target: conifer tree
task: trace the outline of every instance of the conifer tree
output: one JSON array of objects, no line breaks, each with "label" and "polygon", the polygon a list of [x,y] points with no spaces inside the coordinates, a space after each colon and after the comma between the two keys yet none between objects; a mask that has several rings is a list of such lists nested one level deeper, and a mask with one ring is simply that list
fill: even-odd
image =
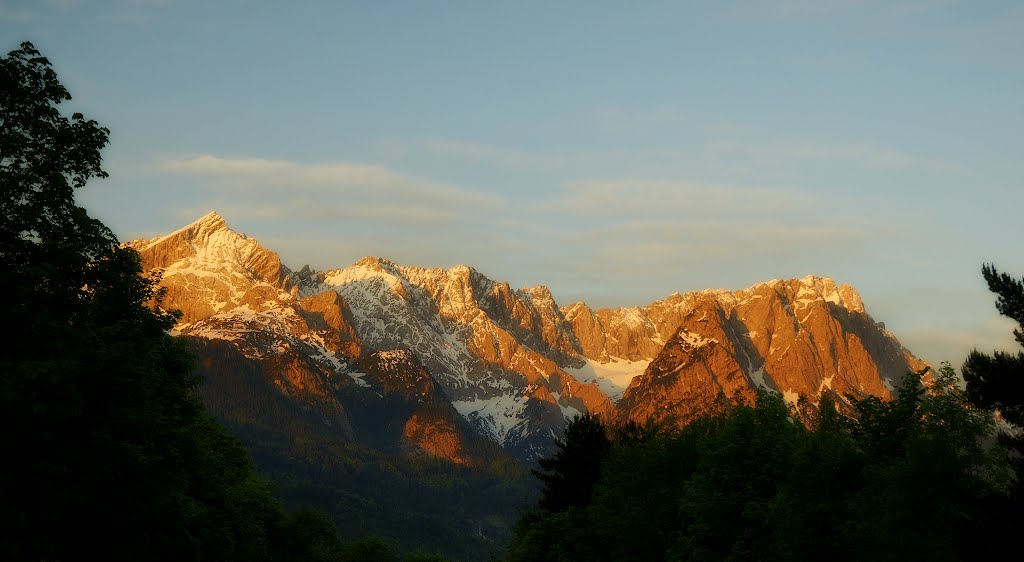
[{"label": "conifer tree", "polygon": [[540,459],[539,464],[543,470],[534,472],[544,484],[540,507],[549,511],[559,511],[574,507],[586,506],[589,502],[594,486],[600,475],[601,462],[611,447],[611,443],[605,425],[597,415],[589,413],[575,416],[566,427],[564,438],[555,442],[558,450],[551,458]]},{"label": "conifer tree", "polygon": [[[967,386],[968,399],[974,404],[983,408],[997,408],[1005,419],[1015,424],[1024,426],[1024,352],[1013,353],[997,351],[990,355],[975,350],[970,353],[962,369]],[[1017,322],[1018,328],[1014,331],[1017,341],[1024,347],[1024,279],[1015,279],[1005,273],[999,273],[993,265],[987,264],[981,270],[990,290],[997,295],[996,308],[1003,315]]]}]

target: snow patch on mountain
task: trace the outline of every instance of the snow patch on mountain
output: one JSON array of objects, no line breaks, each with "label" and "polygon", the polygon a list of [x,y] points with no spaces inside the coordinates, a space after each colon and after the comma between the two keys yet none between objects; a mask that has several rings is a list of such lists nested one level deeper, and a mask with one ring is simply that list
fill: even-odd
[{"label": "snow patch on mountain", "polygon": [[255,311],[245,305],[191,324],[180,325],[177,330],[180,334],[198,338],[229,341],[233,342],[242,354],[251,359],[262,359],[292,351],[309,358],[324,367],[330,372],[349,375],[359,386],[369,387],[368,383],[362,379],[363,373],[352,372],[349,365],[338,357],[329,347],[321,335],[314,331],[307,330],[301,317],[293,307],[279,307],[264,311]]},{"label": "snow patch on mountain", "polygon": [[719,343],[717,339],[711,338],[707,338],[691,331],[681,330],[679,333],[681,340],[685,343],[692,349],[698,349],[712,343]]},{"label": "snow patch on mountain", "polygon": [[607,362],[603,363],[588,358],[583,366],[579,368],[564,368],[564,370],[582,383],[593,383],[616,404],[621,399],[625,390],[634,377],[644,373],[651,360],[644,360],[632,361],[620,358],[613,358]]},{"label": "snow patch on mountain", "polygon": [[799,400],[799,394],[792,390],[785,390],[783,393],[783,397],[786,403],[793,405],[796,405]]},{"label": "snow patch on mountain", "polygon": [[474,361],[465,342],[463,328],[453,323],[446,323],[438,313],[429,310],[430,297],[423,290],[399,276],[400,269],[385,260],[364,259],[346,268],[327,272],[320,289],[336,290],[347,302],[352,313],[355,327],[365,343],[372,348],[383,349],[406,348],[416,350],[417,357],[447,389],[470,386],[467,367]]},{"label": "snow patch on mountain", "polygon": [[[304,268],[296,274],[283,266],[276,254],[259,246],[255,240],[228,229],[220,215],[212,212],[184,228],[153,240],[132,242],[149,270],[162,270],[169,304],[186,314],[176,331],[188,336],[229,341],[251,358],[297,353],[326,368],[323,376],[343,372],[361,386],[370,386],[346,361],[367,350],[402,350],[420,362],[453,401],[457,411],[495,439],[514,448],[538,446],[537,437],[562,428],[551,398],[564,416],[571,417],[584,408],[611,408],[594,388],[582,389],[563,375],[567,374],[584,384],[591,383],[617,404],[635,377],[644,373],[673,334],[681,341],[681,361],[705,346],[702,355],[732,355],[753,386],[783,389],[786,400],[795,402],[797,390],[810,395],[835,386],[837,392],[848,388],[850,375],[837,378],[829,373],[786,379],[806,354],[823,355],[825,338],[807,340],[804,332],[831,320],[833,306],[866,314],[855,289],[822,277],[768,281],[740,291],[713,289],[673,295],[645,306],[592,311],[582,301],[561,310],[547,287],[537,286],[512,291],[508,284],[493,281],[464,264],[449,269],[400,266],[382,258],[366,257],[348,267],[320,272]],[[328,332],[316,318],[319,310],[306,310],[297,297],[308,297],[334,291],[342,298],[329,297],[334,321],[352,332],[341,335],[350,348],[339,348],[338,334]],[[401,363],[401,356],[380,355],[384,366]],[[898,346],[885,353],[899,359],[902,355]],[[895,382],[886,378],[882,392]]]},{"label": "snow patch on mountain", "polygon": [[765,380],[765,375],[764,371],[763,366],[759,367],[760,368],[750,370],[748,374],[752,382],[756,388],[764,388],[770,390],[772,390]]},{"label": "snow patch on mountain", "polygon": [[831,376],[823,378],[819,386],[818,391],[819,396],[825,389],[832,390],[832,382],[836,376],[834,374]]},{"label": "snow patch on mountain", "polygon": [[573,419],[574,417],[583,415],[583,412],[572,406],[563,403],[561,397],[561,393],[552,393],[553,398],[560,409],[564,418],[569,419]]},{"label": "snow patch on mountain", "polygon": [[510,389],[507,392],[489,397],[465,400],[451,401],[454,408],[464,417],[500,444],[504,445],[512,430],[524,422],[524,414],[527,398],[520,393]]}]

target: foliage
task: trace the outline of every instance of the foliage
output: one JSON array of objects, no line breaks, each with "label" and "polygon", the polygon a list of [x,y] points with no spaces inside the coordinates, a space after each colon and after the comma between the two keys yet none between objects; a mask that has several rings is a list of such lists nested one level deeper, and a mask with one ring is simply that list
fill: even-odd
[{"label": "foliage", "polygon": [[566,427],[564,439],[556,441],[557,452],[550,458],[540,460],[539,464],[542,470],[534,473],[543,482],[544,487],[540,501],[540,508],[552,511],[559,511],[575,506],[583,506],[589,502],[592,489],[599,476],[600,462],[611,446],[604,424],[596,414],[582,414],[574,417]]},{"label": "foliage", "polygon": [[[1011,462],[1017,477],[1011,482],[1009,496],[1005,498],[990,498],[986,505],[990,518],[975,526],[975,532],[987,538],[987,543],[993,545],[993,554],[1001,548],[1016,548],[1015,539],[1024,520],[1024,425],[1024,352],[1019,350],[1015,353],[1000,351],[988,354],[973,350],[961,367],[969,401],[979,407],[994,411],[1004,422],[998,439],[1012,451]],[[982,267],[982,273],[991,291],[997,295],[996,306],[998,312],[1018,323],[1014,332],[1017,342],[1024,346],[1024,279],[1015,279],[1008,274],[997,271],[994,265],[988,264]]]},{"label": "foliage", "polygon": [[1014,332],[1017,341],[1024,346],[1024,279],[1017,280],[1005,273],[999,273],[991,263],[983,266],[982,273],[991,291],[997,294],[996,309],[1003,315],[1017,322],[1019,326]]},{"label": "foliage", "polygon": [[[651,426],[640,431],[611,432],[630,437],[614,441],[605,455],[592,457],[600,473],[589,502],[555,510],[542,505],[524,515],[509,551],[513,560],[622,560],[820,559],[879,560],[914,559],[971,559],[984,550],[972,540],[995,522],[989,509],[1006,498],[1009,474],[1005,450],[992,442],[993,416],[968,404],[951,367],[946,365],[923,386],[920,373],[908,373],[894,401],[848,399],[853,413],[844,416],[830,397],[823,397],[809,422],[778,395],[762,390],[753,405],[741,405],[715,416],[699,419],[683,428]],[[562,484],[567,480],[547,479],[545,483]]]},{"label": "foliage", "polygon": [[[1003,417],[1012,423],[1024,427],[1024,352],[1012,353],[998,351],[990,356],[974,349],[968,357],[962,368],[970,401],[980,407],[998,409]],[[1024,279],[1017,280],[1004,273],[998,272],[993,265],[984,265],[981,271],[991,291],[998,295],[996,307],[1000,313],[1017,322],[1018,328],[1014,331],[1017,341],[1024,347]]]},{"label": "foliage", "polygon": [[[3,221],[0,227],[0,251],[4,265],[23,267],[43,266],[58,267],[58,271],[43,269],[48,272],[84,276],[88,259],[106,255],[116,243],[113,233],[74,203],[73,190],[82,187],[91,179],[107,177],[101,166],[100,150],[107,144],[109,131],[77,112],[67,119],[56,106],[71,98],[67,90],[61,85],[49,63],[29,42],[0,60],[0,184],[3,190],[0,206]],[[44,295],[52,296],[82,289],[73,282],[84,279],[63,277],[58,279],[51,278]]]},{"label": "foliage", "polygon": [[8,328],[0,361],[0,446],[6,461],[0,464],[0,502],[4,519],[0,531],[0,560],[297,560],[396,559],[383,542],[341,543],[333,523],[321,512],[305,508],[289,518],[271,494],[268,484],[257,476],[246,450],[206,413],[197,393],[199,381],[187,343],[168,334],[178,315],[153,306],[160,298],[156,279],[142,276],[139,254],[119,246],[112,232],[75,204],[74,191],[93,178],[104,178],[100,153],[110,132],[80,114],[64,117],[57,106],[71,98],[46,59],[28,42],[0,60],[0,289],[9,303],[0,309],[0,323]]},{"label": "foliage", "polygon": [[[191,357],[182,344],[167,335],[175,316],[146,306],[155,294],[155,280],[141,277],[138,255],[118,247],[112,233],[75,204],[73,191],[94,177],[104,177],[99,151],[107,143],[107,130],[78,114],[66,119],[55,106],[70,98],[46,60],[27,42],[0,61],[2,134],[0,138],[3,219],[0,223],[0,290],[14,301],[0,313],[3,325],[13,327],[0,362],[0,422],[5,427],[0,447],[18,462],[2,464],[0,499],[12,520],[4,529],[4,553],[10,558],[63,558],[103,553],[108,558],[129,558],[156,548],[166,556],[188,556],[202,551],[199,537],[211,509],[193,489],[197,475],[190,464],[204,455],[200,445],[213,435],[193,390],[198,381],[191,375]],[[228,461],[229,451],[205,455],[210,462]]]}]

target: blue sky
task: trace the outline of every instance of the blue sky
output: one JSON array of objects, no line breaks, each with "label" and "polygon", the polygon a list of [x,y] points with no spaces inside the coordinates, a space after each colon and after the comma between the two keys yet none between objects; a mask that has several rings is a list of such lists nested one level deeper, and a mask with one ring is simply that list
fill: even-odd
[{"label": "blue sky", "polygon": [[870,313],[926,361],[961,363],[969,349],[1014,349],[1010,322],[998,316],[979,272],[983,261],[1024,276],[1024,102],[1024,3],[984,1],[765,0],[702,2],[311,2],[152,0],[0,0],[0,35],[5,53],[29,39],[49,58],[74,97],[70,105],[113,131],[104,159],[111,177],[82,189],[79,201],[125,240],[166,233],[212,210],[278,253],[289,266],[340,267],[371,254],[404,264],[447,267],[463,263],[515,286],[546,284],[563,305],[584,298],[594,307],[644,304],[669,294],[712,287],[740,289],[762,280],[817,274],[857,286]]}]

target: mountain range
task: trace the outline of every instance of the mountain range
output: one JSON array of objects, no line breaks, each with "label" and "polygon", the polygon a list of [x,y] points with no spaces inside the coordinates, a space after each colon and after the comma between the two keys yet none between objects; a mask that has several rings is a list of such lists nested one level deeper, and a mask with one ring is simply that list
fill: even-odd
[{"label": "mountain range", "polygon": [[[192,342],[207,380],[204,396],[218,415],[253,430],[265,425],[266,408],[290,412],[323,434],[399,453],[439,457],[470,466],[488,462],[498,449],[527,462],[550,453],[568,418],[587,411],[617,422],[671,419],[679,423],[754,396],[758,386],[781,394],[794,405],[801,395],[809,408],[828,392],[843,406],[852,397],[888,397],[905,372],[925,366],[868,314],[855,288],[821,277],[768,281],[740,291],[708,290],[677,294],[643,306],[595,309],[582,302],[560,305],[545,286],[514,289],[463,264],[449,269],[403,266],[372,256],[342,268],[320,271],[285,267],[278,255],[247,236],[232,230],[213,212],[168,235],[126,243],[140,253],[145,271],[160,274],[165,293],[161,306],[182,311],[176,331]],[[252,400],[237,400],[238,388],[247,388]]]}]

